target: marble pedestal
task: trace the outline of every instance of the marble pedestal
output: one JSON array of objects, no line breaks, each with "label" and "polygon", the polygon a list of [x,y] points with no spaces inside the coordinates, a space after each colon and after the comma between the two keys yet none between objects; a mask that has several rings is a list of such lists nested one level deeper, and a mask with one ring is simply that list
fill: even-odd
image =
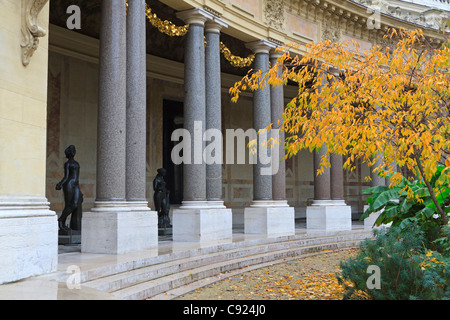
[{"label": "marble pedestal", "polygon": [[94,207],[91,211],[83,214],[82,225],[82,231],[81,250],[85,253],[112,254],[121,254],[149,249],[157,247],[158,243],[158,220],[157,213],[144,206],[135,206],[125,202],[119,203],[115,201],[110,203],[103,203],[99,206]]},{"label": "marble pedestal", "polygon": [[16,281],[33,276],[49,273],[56,271],[58,262],[58,232],[57,217],[55,212],[49,210],[49,204],[45,198],[36,198],[0,197],[0,284]]},{"label": "marble pedestal", "polygon": [[223,240],[232,238],[232,210],[225,207],[221,201],[216,202],[202,201],[191,201],[189,202],[184,202],[180,208],[174,209],[172,218],[173,232],[173,241],[186,242],[193,242],[212,241]]},{"label": "marble pedestal", "polygon": [[250,207],[244,209],[244,224],[245,234],[280,235],[280,234],[291,235],[295,234],[295,209],[288,206],[287,201],[253,201]]},{"label": "marble pedestal", "polygon": [[58,235],[58,244],[61,245],[70,245],[81,244],[81,232],[78,234],[72,234],[74,233],[67,235]]},{"label": "marble pedestal", "polygon": [[314,200],[312,205],[306,208],[307,224],[307,230],[352,230],[352,214],[351,207],[345,204],[345,201],[341,200]]}]

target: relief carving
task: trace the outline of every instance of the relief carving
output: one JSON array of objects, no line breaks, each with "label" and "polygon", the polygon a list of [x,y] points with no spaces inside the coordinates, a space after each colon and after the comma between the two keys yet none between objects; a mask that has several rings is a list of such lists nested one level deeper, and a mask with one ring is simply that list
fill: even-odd
[{"label": "relief carving", "polygon": [[338,19],[325,19],[322,23],[322,32],[321,39],[324,40],[330,40],[333,42],[339,42],[341,39],[341,30]]},{"label": "relief carving", "polygon": [[39,44],[39,38],[46,36],[47,32],[37,24],[38,17],[43,7],[47,4],[48,0],[22,0],[22,40],[21,44],[22,52],[22,62],[24,66],[28,65],[32,56],[37,49]]},{"label": "relief carving", "polygon": [[272,27],[279,30],[285,30],[285,7],[284,0],[266,0],[264,9],[265,19],[269,27]]}]

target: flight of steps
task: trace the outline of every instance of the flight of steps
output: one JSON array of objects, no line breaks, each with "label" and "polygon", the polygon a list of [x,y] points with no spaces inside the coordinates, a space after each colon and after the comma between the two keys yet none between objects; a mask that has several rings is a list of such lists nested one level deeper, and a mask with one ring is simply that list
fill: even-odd
[{"label": "flight of steps", "polygon": [[111,293],[120,299],[133,300],[142,300],[161,295],[166,292],[209,277],[213,277],[219,274],[239,269],[303,255],[314,252],[352,247],[356,247],[363,240],[374,235],[369,231],[362,230],[355,232],[312,237],[300,236],[287,236],[255,241],[250,240],[230,243],[166,254],[135,261],[131,264],[127,262],[122,266],[118,264],[114,267],[95,270],[83,275],[81,285]]}]

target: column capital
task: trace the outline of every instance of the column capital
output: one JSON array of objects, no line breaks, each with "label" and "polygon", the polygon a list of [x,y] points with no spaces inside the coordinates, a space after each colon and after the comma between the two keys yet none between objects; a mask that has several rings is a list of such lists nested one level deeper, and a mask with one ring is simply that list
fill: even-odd
[{"label": "column capital", "polygon": [[270,59],[277,59],[285,53],[282,51],[277,51],[276,48],[271,50],[270,51]]},{"label": "column capital", "polygon": [[175,15],[180,19],[183,20],[185,23],[190,24],[197,24],[204,25],[207,20],[214,20],[214,15],[201,8],[193,8],[195,9],[191,9],[179,12]]},{"label": "column capital", "polygon": [[224,28],[228,28],[228,23],[227,23],[223,20],[217,17],[212,17],[214,18],[207,21],[206,20],[205,27],[205,32],[213,32],[220,33],[221,29]]},{"label": "column capital", "polygon": [[270,41],[262,39],[262,40],[253,41],[253,42],[246,43],[246,47],[253,51],[255,54],[260,53],[264,53],[269,54],[271,49],[272,50],[277,47],[276,44]]}]

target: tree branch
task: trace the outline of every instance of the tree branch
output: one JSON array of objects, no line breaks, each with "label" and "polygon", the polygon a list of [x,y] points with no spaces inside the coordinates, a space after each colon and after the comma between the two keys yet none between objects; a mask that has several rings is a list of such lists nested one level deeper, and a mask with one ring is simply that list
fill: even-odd
[{"label": "tree branch", "polygon": [[448,219],[444,211],[441,206],[440,206],[433,189],[430,183],[426,177],[425,176],[424,170],[422,164],[420,160],[418,151],[416,147],[414,147],[414,156],[415,156],[418,168],[422,177],[430,194],[431,198],[437,209],[442,219],[442,224],[444,225],[448,224]]}]

